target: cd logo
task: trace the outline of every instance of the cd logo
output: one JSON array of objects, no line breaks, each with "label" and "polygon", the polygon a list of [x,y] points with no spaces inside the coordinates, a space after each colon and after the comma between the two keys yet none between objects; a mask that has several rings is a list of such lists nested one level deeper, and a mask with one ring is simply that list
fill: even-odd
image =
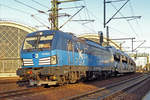
[{"label": "cd logo", "polygon": [[32,54],[33,59],[34,58],[38,58],[38,54]]}]

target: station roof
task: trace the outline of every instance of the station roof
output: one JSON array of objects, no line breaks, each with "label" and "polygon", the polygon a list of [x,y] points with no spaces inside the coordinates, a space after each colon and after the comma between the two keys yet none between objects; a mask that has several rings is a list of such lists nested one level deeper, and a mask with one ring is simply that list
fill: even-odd
[{"label": "station roof", "polygon": [[37,30],[37,29],[34,28],[26,25],[23,25],[19,23],[10,21],[6,21],[0,20],[0,26],[8,26],[15,27],[22,30],[26,31],[26,32],[30,33]]},{"label": "station roof", "polygon": [[[100,38],[99,34],[94,34],[96,33],[92,34],[88,34],[90,33],[86,34],[83,34],[78,36],[78,37],[83,38],[85,38],[93,41],[99,43],[99,36]],[[112,46],[117,47],[115,48],[120,49],[120,46],[118,44],[111,40],[109,40],[109,44]],[[104,41],[103,46],[106,46],[107,44],[107,39],[108,38],[104,37]]]}]

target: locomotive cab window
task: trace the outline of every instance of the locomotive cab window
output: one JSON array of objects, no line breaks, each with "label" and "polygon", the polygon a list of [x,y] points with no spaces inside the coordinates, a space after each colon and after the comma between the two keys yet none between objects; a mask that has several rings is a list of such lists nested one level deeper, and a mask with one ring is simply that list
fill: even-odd
[{"label": "locomotive cab window", "polygon": [[51,36],[42,36],[40,37],[40,41],[38,43],[38,47],[39,49],[46,48],[50,48],[51,47],[51,43],[53,38],[53,35],[49,35]]},{"label": "locomotive cab window", "polygon": [[26,50],[30,49],[34,49],[37,42],[37,37],[27,37],[24,42],[24,44],[23,49]]},{"label": "locomotive cab window", "polygon": [[38,49],[50,49],[51,48],[51,44],[53,37],[53,35],[48,35],[46,36],[36,36],[32,37],[34,36],[30,37],[27,37],[24,42],[23,50],[27,50]]}]

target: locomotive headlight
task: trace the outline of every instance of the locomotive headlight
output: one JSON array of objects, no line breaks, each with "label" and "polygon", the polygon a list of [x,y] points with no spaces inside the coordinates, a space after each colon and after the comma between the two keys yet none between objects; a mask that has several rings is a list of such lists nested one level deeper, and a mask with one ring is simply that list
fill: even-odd
[{"label": "locomotive headlight", "polygon": [[51,56],[50,59],[50,64],[55,65],[53,64],[57,64],[57,56],[55,55],[56,56]]}]

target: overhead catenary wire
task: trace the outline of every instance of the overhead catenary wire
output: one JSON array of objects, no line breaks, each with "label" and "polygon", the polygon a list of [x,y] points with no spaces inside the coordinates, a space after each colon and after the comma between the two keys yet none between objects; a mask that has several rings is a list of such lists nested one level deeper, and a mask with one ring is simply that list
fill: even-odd
[{"label": "overhead catenary wire", "polygon": [[29,12],[24,11],[20,9],[8,6],[9,5],[0,4],[0,6],[2,6],[8,8],[12,10],[18,11],[18,12],[30,15],[32,14]]},{"label": "overhead catenary wire", "polygon": [[[29,15],[33,15],[32,13],[22,10],[17,8],[11,7],[7,5],[3,4],[0,4],[0,6],[1,6],[11,9],[9,10],[13,10],[24,14],[31,16]],[[38,23],[42,24],[44,27],[48,28],[48,26],[47,25],[43,25],[44,23],[43,23],[37,19],[39,19],[40,18],[36,18],[34,17],[34,18]],[[34,15],[35,16],[36,15],[38,14],[34,14]],[[33,18],[33,16],[31,17]]]},{"label": "overhead catenary wire", "polygon": [[[68,9],[81,8],[83,7],[81,6],[76,6],[74,7],[61,8],[58,8],[58,10],[63,10]],[[50,11],[52,10],[47,10]]]},{"label": "overhead catenary wire", "polygon": [[33,18],[45,27],[49,29],[51,28],[43,22],[43,19],[42,21],[38,20],[41,18],[36,19],[38,18],[34,16],[36,15],[31,15],[32,19]]},{"label": "overhead catenary wire", "polygon": [[50,8],[45,5],[42,5],[44,4],[37,2],[39,1],[32,0],[32,1],[45,8],[49,9]]},{"label": "overhead catenary wire", "polygon": [[86,13],[88,17],[88,19],[91,19],[88,11],[87,5],[85,0],[83,0],[85,7]]},{"label": "overhead catenary wire", "polygon": [[[35,15],[38,15],[36,14],[33,15],[34,14],[32,14],[19,9],[11,7],[4,5],[2,5],[8,8],[12,9],[16,11],[18,11],[25,14],[32,15],[32,18],[34,17],[34,18],[37,22],[41,24],[45,27],[47,28],[49,27],[42,22],[44,21],[40,21],[39,18],[36,17],[35,19]],[[24,3],[17,0],[13,0],[23,5],[35,10],[39,12],[39,10],[35,8]],[[76,7],[71,7],[74,8]],[[82,7],[81,5],[80,7]],[[78,5],[78,7],[79,7],[79,6]],[[66,9],[67,9],[67,8],[66,7]]]},{"label": "overhead catenary wire", "polygon": [[[131,10],[131,14],[134,15],[135,15],[133,7],[131,1],[129,2],[129,6]],[[137,19],[135,19],[136,22],[141,32],[140,33],[143,33],[142,29]],[[141,35],[142,35],[143,34],[141,34]]]},{"label": "overhead catenary wire", "polygon": [[[74,21],[81,21],[80,24],[85,27],[86,26],[85,24],[90,24],[92,28],[93,27],[94,27],[92,23],[90,23],[95,21],[96,20],[92,20],[87,9],[88,9],[87,6],[86,2],[83,0],[83,4],[81,4],[85,6],[84,10],[83,8],[84,12],[83,10],[85,18],[83,18],[83,15],[80,15],[80,20],[71,20]],[[93,29],[91,31],[95,30],[94,31],[96,32],[96,30],[91,28],[88,28],[86,27],[88,29]],[[82,24],[82,22],[83,22],[83,23]]]},{"label": "overhead catenary wire", "polygon": [[[129,34],[124,32],[123,32],[111,26],[109,26],[110,29],[123,34]],[[90,13],[94,18],[95,19],[99,19],[96,15],[95,17],[95,13],[94,15],[89,9],[87,9],[88,13]],[[103,25],[103,23],[101,22],[99,22],[102,27]]]},{"label": "overhead catenary wire", "polygon": [[[88,19],[91,19],[87,6],[86,2],[87,1],[83,0],[85,7],[86,13],[88,17]],[[93,27],[95,26],[91,23],[89,24]],[[95,29],[95,31],[96,31],[96,30]]]},{"label": "overhead catenary wire", "polygon": [[[123,32],[111,26],[109,26],[110,29],[123,34],[129,34],[125,32]],[[92,28],[87,26],[87,25],[82,24],[78,22],[78,23],[87,28],[91,30],[96,33],[98,31],[94,31],[96,30]],[[96,15],[95,17],[95,13],[94,15],[88,8],[87,10],[89,14],[90,12],[90,16],[91,14],[94,18],[95,19],[99,19]],[[103,24],[104,23],[100,22],[100,25],[103,26]]]},{"label": "overhead catenary wire", "polygon": [[[92,12],[88,11],[90,10],[88,8],[84,9],[87,10],[88,14],[88,15],[89,17],[91,15],[93,16],[95,15],[92,15]],[[111,27],[111,29],[119,32],[124,34],[124,32],[122,32],[115,28]],[[24,13],[23,12],[26,14],[30,14],[31,16],[31,13],[24,12],[25,11],[21,11],[20,12]],[[40,9],[37,9],[35,8],[36,11]],[[20,10],[16,9],[16,11],[18,11]],[[31,9],[33,8],[35,7],[31,7]],[[91,14],[89,16],[89,14],[89,12]],[[94,29],[95,31],[95,28],[91,28]],[[16,0],[18,1],[20,0]],[[83,26],[85,26],[84,24]],[[34,0],[34,1],[35,1],[36,0]],[[85,1],[84,0],[84,2],[85,2]],[[10,7],[10,9],[11,9],[11,8]],[[34,13],[34,15],[35,15],[35,14]],[[80,22],[80,24],[81,24],[81,23]]]},{"label": "overhead catenary wire", "polygon": [[[21,11],[19,12],[27,14],[31,15],[31,13],[26,12],[19,9],[14,8],[10,7],[11,10],[11,8],[17,11]],[[96,32],[96,30],[87,26],[88,25],[82,25],[84,24],[80,23],[81,25],[87,28],[92,30],[92,31]],[[88,16],[90,16],[89,13],[94,17],[97,19],[97,17],[93,14],[91,14],[93,13],[89,11],[87,7],[86,10],[88,12]],[[39,10],[35,8],[27,5],[28,7],[37,11]],[[111,29],[119,32],[124,33],[112,27],[111,28]],[[85,0],[84,3],[85,5]],[[36,15],[38,14],[33,14]],[[17,1],[19,0],[15,0]],[[24,3],[23,4],[24,6]],[[80,7],[81,7],[81,6],[80,5]],[[46,25],[46,27],[47,27],[47,26]]]},{"label": "overhead catenary wire", "polygon": [[14,1],[23,5],[30,8],[39,12],[40,13],[46,14],[46,12],[33,7],[26,4],[20,1],[16,0],[14,0]]},{"label": "overhead catenary wire", "polygon": [[82,6],[82,8],[80,9],[72,16],[62,25],[58,28],[60,29],[66,24],[75,16],[86,6]]},{"label": "overhead catenary wire", "polygon": [[115,28],[109,26],[109,28],[117,32],[124,34],[128,34],[129,33],[123,32]]},{"label": "overhead catenary wire", "polygon": [[[91,12],[88,8],[87,4],[85,0],[83,0],[84,6],[85,4],[85,9],[84,9],[86,13],[85,12],[85,16],[89,19],[91,19],[91,17],[95,19],[93,20],[99,19],[99,17],[95,16],[96,15],[92,13],[94,12]],[[96,28],[94,24],[93,23],[89,23],[90,24],[92,28],[90,28],[90,27],[88,28],[92,29],[92,32],[93,30],[97,33],[96,29],[94,28]],[[81,26],[87,26],[87,28],[89,27],[87,25],[84,25],[84,23],[79,23],[83,25]],[[101,27],[103,24],[101,21],[100,23]],[[85,23],[87,24],[89,22]],[[95,24],[96,24],[96,23],[95,22]],[[116,30],[117,30],[117,29],[116,28]]]},{"label": "overhead catenary wire", "polygon": [[[123,32],[111,26],[109,26],[109,28],[117,32],[124,34],[129,34],[124,32]],[[95,13],[94,15],[88,8],[87,10],[89,14],[90,12],[90,16],[91,14],[94,18],[95,19],[99,19],[96,15],[95,17]],[[101,22],[99,22],[102,27],[103,25],[103,23]],[[86,26],[88,28],[90,28],[85,25],[82,26]],[[96,32],[95,29],[94,31]],[[93,28],[92,29],[93,31]]]},{"label": "overhead catenary wire", "polygon": [[[131,29],[135,34],[138,38],[139,37],[137,33],[135,31],[133,27],[129,21],[125,19],[129,25]],[[118,11],[118,9],[112,4],[114,3],[110,3],[115,10]],[[124,16],[121,12],[118,12],[123,18]]]},{"label": "overhead catenary wire", "polygon": [[94,32],[95,33],[97,33],[97,31],[92,28],[87,26],[88,25],[82,24],[81,25]]},{"label": "overhead catenary wire", "polygon": [[37,11],[39,10],[35,8],[24,3],[20,1],[16,0],[14,0],[14,1],[23,5],[30,8],[35,10]]},{"label": "overhead catenary wire", "polygon": [[[138,38],[139,36],[138,35],[135,31],[133,27],[130,22],[126,19],[125,19],[130,27],[131,29]],[[111,2],[112,7],[116,10],[119,10],[114,6]],[[121,12],[118,12],[123,18],[124,16]],[[133,49],[132,50],[133,52]]]},{"label": "overhead catenary wire", "polygon": [[[90,25],[93,27],[94,27],[92,23],[91,25],[91,22],[94,22],[96,20],[91,20],[90,16],[87,10],[87,6],[85,2],[82,2],[85,4],[80,4],[80,5],[84,5],[85,7],[84,11],[85,13],[84,12],[85,18],[82,17],[84,16],[79,14],[78,17],[79,15],[79,20],[72,20],[70,21],[74,21],[81,25],[87,29],[95,33],[97,33],[95,29],[93,28],[87,27],[89,26],[84,24],[86,24],[90,23]],[[74,2],[75,6],[77,6],[76,3],[75,4]],[[78,8],[77,10],[79,10]],[[83,6],[81,6],[81,7],[82,7]]]},{"label": "overhead catenary wire", "polygon": [[[78,15],[80,20],[82,17],[81,16],[80,13]],[[77,2],[74,2],[74,5],[77,6],[77,4],[76,4]],[[76,8],[77,11],[80,9]],[[83,6],[82,4],[79,4]],[[79,1],[78,3],[80,3]],[[85,6],[85,5],[84,5]]]},{"label": "overhead catenary wire", "polygon": [[[90,31],[96,32],[93,28],[91,28],[83,24],[83,23],[81,23],[83,21],[85,22],[86,20],[83,19],[83,16],[81,17],[81,15],[80,14],[78,15],[79,16],[79,20],[70,20],[70,21],[75,21],[77,23],[83,26],[84,28],[82,28],[85,31],[85,29],[91,30]],[[80,10],[78,8],[84,7],[82,6],[83,4],[80,4],[80,6],[77,5],[76,3],[74,3],[75,7],[70,7],[70,8],[76,8],[77,10]],[[87,7],[84,4],[85,8]],[[86,28],[84,29],[84,28]]]},{"label": "overhead catenary wire", "polygon": [[131,2],[132,1],[129,1],[129,5],[131,12],[132,15],[134,16],[135,15],[134,12]]}]

